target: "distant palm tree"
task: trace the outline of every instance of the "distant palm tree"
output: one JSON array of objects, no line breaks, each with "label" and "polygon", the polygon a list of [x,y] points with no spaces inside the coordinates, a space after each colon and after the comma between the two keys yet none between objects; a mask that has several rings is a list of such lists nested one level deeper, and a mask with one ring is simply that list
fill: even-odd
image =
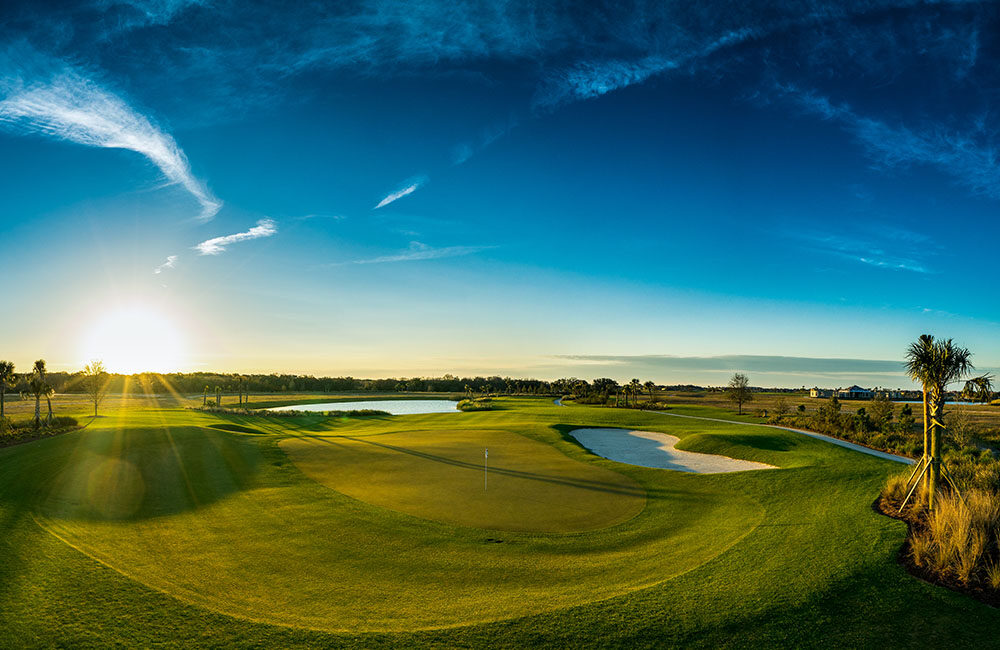
[{"label": "distant palm tree", "polygon": [[649,395],[649,401],[653,403],[654,397],[654,392],[657,385],[652,381],[645,381],[644,385]]},{"label": "distant palm tree", "polygon": [[46,362],[40,359],[34,363],[32,373],[28,382],[28,387],[27,396],[34,397],[35,401],[34,421],[35,429],[40,428],[41,424],[40,409],[40,401],[43,396],[48,400],[49,411],[47,422],[51,423],[52,416],[51,407],[51,401],[52,389],[48,384],[46,380]]},{"label": "distant palm tree", "polygon": [[209,386],[205,385],[204,389],[203,400],[203,406],[207,406],[207,401],[209,390]]},{"label": "distant palm tree", "polygon": [[[955,344],[952,339],[936,341],[929,335],[924,335],[907,350],[906,373],[913,379],[921,383],[928,398],[928,411],[930,427],[930,474],[928,494],[928,508],[933,510],[935,494],[940,481],[941,461],[941,431],[944,427],[941,421],[943,414],[948,384],[960,380],[973,370],[970,351]],[[975,379],[983,381],[985,377]]]},{"label": "distant palm tree", "polygon": [[16,376],[14,372],[15,367],[13,363],[9,361],[0,361],[0,420],[4,419],[4,399],[7,387],[15,384],[16,380]]},{"label": "distant palm tree", "polygon": [[[967,381],[963,390],[963,396],[970,401],[976,401],[984,403],[991,401],[993,394],[992,375],[982,375],[984,376],[974,378]],[[2,416],[2,410],[0,410],[0,416]]]}]

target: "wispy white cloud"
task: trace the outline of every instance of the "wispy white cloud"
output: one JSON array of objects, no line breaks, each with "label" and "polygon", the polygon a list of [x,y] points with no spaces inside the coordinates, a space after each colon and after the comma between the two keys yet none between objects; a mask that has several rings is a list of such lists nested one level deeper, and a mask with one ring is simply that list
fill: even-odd
[{"label": "wispy white cloud", "polygon": [[[42,79],[25,79],[11,71],[0,87],[3,98],[0,102],[0,126],[16,132],[36,134],[89,146],[125,149],[140,153],[157,166],[170,183],[179,185],[189,192],[201,205],[200,220],[207,221],[215,216],[223,204],[192,174],[187,158],[173,138],[131,107],[121,98],[66,66],[49,61],[34,64],[34,71],[49,69],[54,71],[43,75]],[[9,62],[14,57],[8,53],[0,62]]]},{"label": "wispy white cloud", "polygon": [[202,242],[193,248],[198,251],[200,255],[217,255],[224,252],[228,246],[234,243],[273,236],[277,231],[277,224],[271,219],[258,220],[257,225],[244,232],[213,238]]},{"label": "wispy white cloud", "polygon": [[404,187],[393,192],[384,197],[373,209],[379,209],[415,192],[418,189],[427,181],[426,177],[420,176],[407,181]]},{"label": "wispy white cloud", "polygon": [[776,91],[806,112],[838,124],[855,137],[875,164],[883,168],[904,167],[913,164],[930,165],[951,176],[959,183],[975,193],[1000,199],[1000,153],[982,121],[973,122],[966,131],[947,130],[929,125],[925,128],[915,129],[903,124],[894,124],[861,114],[846,103],[836,103],[827,96],[789,84],[776,84]]},{"label": "wispy white cloud", "polygon": [[347,217],[343,215],[333,214],[308,214],[295,217],[293,218],[298,221],[327,220],[338,221],[346,219]]},{"label": "wispy white cloud", "polygon": [[156,274],[161,274],[163,271],[175,268],[176,263],[178,259],[178,255],[171,255],[167,257],[165,262],[154,268],[153,273]]},{"label": "wispy white cloud", "polygon": [[[420,242],[410,242],[410,247],[408,251],[397,254],[377,257],[368,259],[355,260],[347,264],[369,264],[392,263],[464,256],[495,248],[495,246],[455,246],[434,248]],[[344,265],[341,263],[334,266]]]},{"label": "wispy white cloud", "polygon": [[924,274],[933,273],[920,258],[920,253],[917,247],[909,245],[897,231],[889,231],[884,239],[902,252],[890,252],[885,250],[885,245],[869,240],[863,240],[838,234],[798,232],[792,233],[792,237],[807,242],[812,249],[832,254],[857,263],[889,270],[907,271]]}]

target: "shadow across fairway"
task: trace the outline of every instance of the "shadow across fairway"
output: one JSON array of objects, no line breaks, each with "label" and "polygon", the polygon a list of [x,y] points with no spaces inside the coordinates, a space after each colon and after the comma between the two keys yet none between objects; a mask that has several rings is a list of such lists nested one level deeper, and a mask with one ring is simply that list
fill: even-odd
[{"label": "shadow across fairway", "polygon": [[[591,480],[560,477],[499,467],[490,466],[489,471],[494,474],[576,488],[626,496],[651,497],[650,491],[640,487],[630,488],[625,485]],[[483,465],[439,455],[373,441],[368,439],[345,436],[341,436],[343,439],[370,445],[391,451],[406,454],[430,461],[479,472],[483,471]],[[342,446],[327,437],[305,436],[311,439],[336,446]]]},{"label": "shadow across fairway", "polygon": [[231,432],[244,433],[258,435],[267,435],[266,432],[237,424],[217,424],[208,426],[211,428]]},{"label": "shadow across fairway", "polygon": [[191,426],[169,427],[132,427],[125,431],[113,429],[96,430],[69,440],[48,457],[50,462],[39,472],[29,478],[37,511],[45,517],[67,520],[106,521],[136,520],[173,514],[202,507],[253,486],[262,463],[261,451],[257,443],[226,432]]}]

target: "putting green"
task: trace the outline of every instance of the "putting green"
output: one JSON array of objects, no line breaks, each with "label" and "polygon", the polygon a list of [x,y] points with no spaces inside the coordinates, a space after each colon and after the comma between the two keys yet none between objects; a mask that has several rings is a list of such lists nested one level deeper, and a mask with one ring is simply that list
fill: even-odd
[{"label": "putting green", "polygon": [[[404,496],[393,495],[392,482],[372,471],[352,470],[339,487],[360,497],[356,499],[306,478],[278,446],[278,438],[192,426],[192,416],[169,414],[159,427],[121,429],[96,425],[78,435],[40,444],[37,466],[24,457],[17,480],[26,492],[35,493],[33,521],[72,547],[129,578],[182,601],[242,619],[327,631],[394,631],[448,627],[515,618],[609,598],[659,583],[697,567],[735,544],[758,524],[764,513],[755,500],[711,481],[638,467],[630,479],[607,468],[547,426],[522,415],[517,421],[542,442],[511,433],[512,418],[497,426],[495,417],[468,418],[484,425],[483,430],[456,432],[446,416],[425,416],[419,434],[394,431],[403,420],[341,425],[333,439],[349,453],[373,456]],[[566,534],[485,530],[468,526],[472,514],[461,514],[462,527],[442,522],[445,500],[433,492],[455,472],[477,479],[452,493],[482,490],[481,473],[463,466],[477,456],[486,441],[497,464],[490,488],[518,502],[517,512],[489,509],[491,521],[524,522],[526,510],[539,528],[542,513],[550,506],[563,531],[572,526],[605,526],[596,530]],[[291,452],[336,474],[327,462],[325,441],[286,437]],[[423,493],[434,504],[435,516],[416,517],[397,511]],[[447,457],[458,465],[369,444],[405,443],[425,454]],[[302,431],[294,421],[282,425],[286,435]],[[533,490],[545,497],[536,505],[529,500]],[[381,501],[393,503],[391,508],[370,505]],[[599,518],[576,514],[598,510]],[[464,505],[484,503],[469,496]]]},{"label": "putting green", "polygon": [[[409,514],[449,524],[508,531],[576,532],[601,528],[627,521],[643,510],[647,494],[634,480],[605,468],[572,460],[555,448],[506,430],[471,429],[467,430],[410,431],[373,436],[302,437],[284,440],[280,446],[307,476],[324,485],[356,499]],[[489,472],[484,471],[484,450],[489,449]]]}]

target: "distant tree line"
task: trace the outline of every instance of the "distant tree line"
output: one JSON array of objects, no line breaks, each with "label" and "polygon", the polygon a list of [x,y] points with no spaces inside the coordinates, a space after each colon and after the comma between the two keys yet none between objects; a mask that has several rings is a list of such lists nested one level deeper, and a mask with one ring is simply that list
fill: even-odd
[{"label": "distant tree line", "polygon": [[[193,373],[143,373],[128,375],[113,373],[102,373],[105,380],[101,382],[101,397],[105,393],[199,394],[208,393],[214,398],[218,392],[243,396],[253,393],[313,392],[318,393],[355,392],[434,392],[486,394],[529,394],[552,395],[569,393],[580,380],[573,378],[551,381],[493,376],[460,377],[449,374],[439,377],[427,377],[366,379],[350,377],[318,377],[310,375],[282,374],[254,374],[197,372]],[[55,393],[94,393],[93,373],[48,372],[45,376],[46,385]],[[6,381],[0,380],[0,386],[10,393],[23,392],[31,381],[31,373],[14,374],[12,370]]]}]

